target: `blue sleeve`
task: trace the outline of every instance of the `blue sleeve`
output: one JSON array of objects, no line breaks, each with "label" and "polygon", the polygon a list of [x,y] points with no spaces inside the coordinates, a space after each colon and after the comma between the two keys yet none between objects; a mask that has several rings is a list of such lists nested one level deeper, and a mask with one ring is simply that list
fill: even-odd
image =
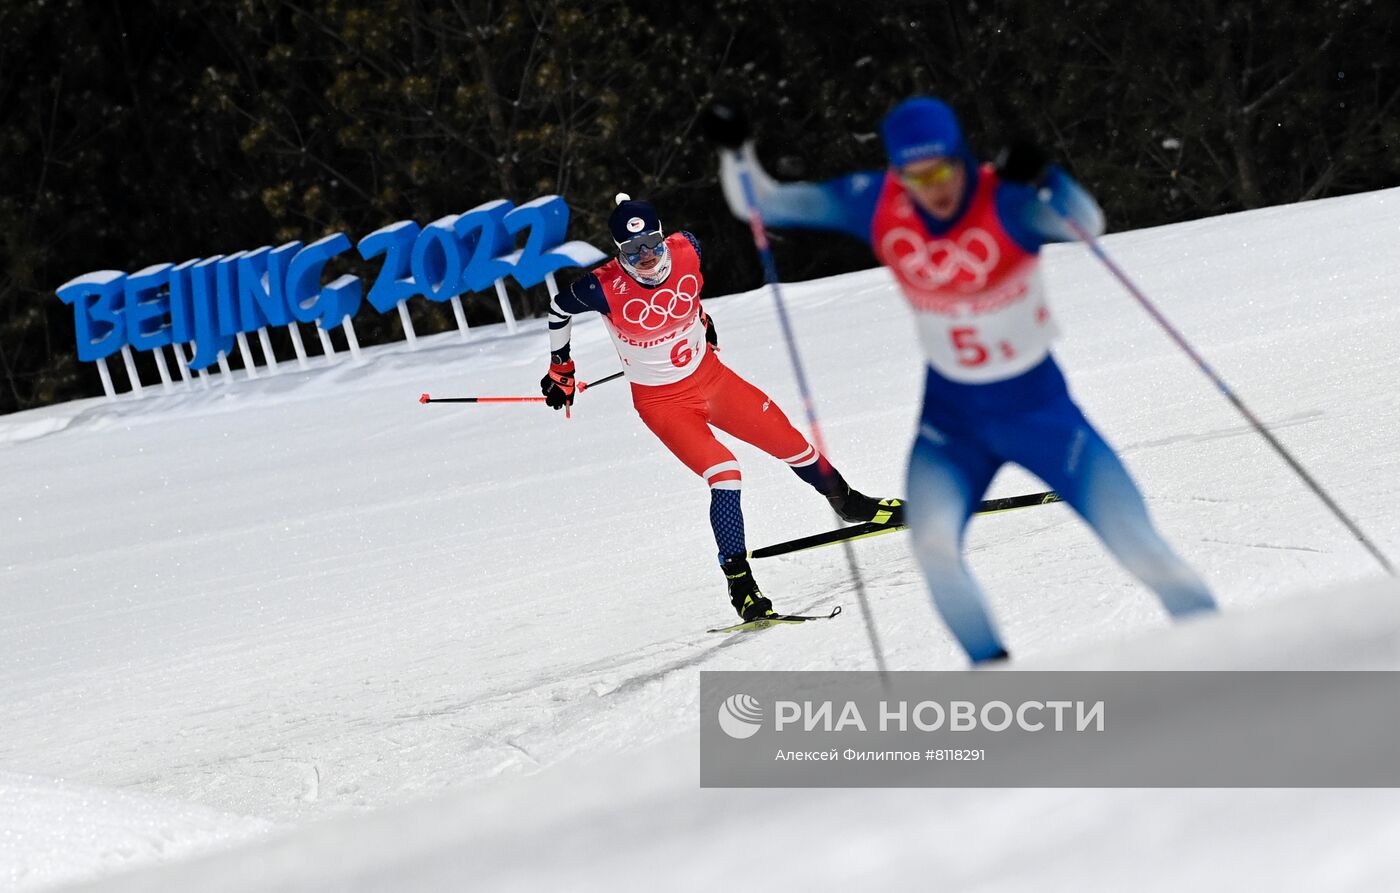
[{"label": "blue sleeve", "polygon": [[1076,237],[1063,217],[1068,216],[1095,237],[1104,231],[1104,214],[1089,193],[1058,166],[1052,166],[1043,185],[1038,188],[1028,184],[1000,182],[996,197],[998,215],[1009,236],[1026,251],[1034,252],[1047,243],[1074,241]]},{"label": "blue sleeve", "polygon": [[681,231],[680,234],[684,236],[690,243],[699,258],[704,259],[699,240],[691,233],[687,231]]},{"label": "blue sleeve", "polygon": [[573,282],[568,289],[558,294],[554,302],[558,309],[570,315],[591,311],[607,314],[608,310],[606,299],[596,274],[590,273]]},{"label": "blue sleeve", "polygon": [[884,183],[885,171],[865,171],[826,181],[773,184],[759,194],[759,208],[766,225],[779,228],[787,227],[830,230],[853,236],[869,243],[874,214]]}]

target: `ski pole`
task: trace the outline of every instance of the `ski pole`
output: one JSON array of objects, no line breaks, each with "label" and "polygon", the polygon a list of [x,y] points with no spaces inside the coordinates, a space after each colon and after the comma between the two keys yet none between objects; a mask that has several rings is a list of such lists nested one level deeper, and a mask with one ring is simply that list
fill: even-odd
[{"label": "ski pole", "polygon": [[[810,386],[806,376],[781,290],[781,283],[754,190],[752,174],[743,153],[737,147],[725,146],[723,150],[729,153],[735,163],[749,219],[751,234],[763,267],[766,282],[771,288],[780,325],[815,446],[824,464],[828,454]],[[861,609],[876,666],[887,688],[889,683],[889,676],[873,614],[851,544],[843,541],[843,547]],[[732,107],[721,108],[711,107],[710,114],[725,123],[736,124],[743,113]],[[828,476],[831,468],[828,462],[824,470]]]},{"label": "ski pole", "polygon": [[[528,403],[545,402],[546,398],[542,396],[490,396],[435,398],[424,392],[419,398],[419,402],[423,404],[434,403]],[[580,382],[577,387],[577,392],[582,392],[588,389],[622,377],[625,373],[620,371],[593,382]]]},{"label": "ski pole", "polygon": [[1275,451],[1375,559],[1389,575],[1396,576],[1395,568],[1352,519],[1302,465],[1260,421],[1235,392],[1192,346],[1104,250],[1100,242],[1067,212],[1046,201],[1067,224],[1076,237],[1086,245],[1120,283],[1246,420],[1249,424]]},{"label": "ski pole", "polygon": [[581,392],[589,388],[595,387],[601,384],[621,378],[625,374],[622,370],[600,379],[589,383],[580,382],[577,389]]},{"label": "ski pole", "polygon": [[466,397],[432,398],[429,394],[425,393],[419,397],[419,402],[424,404],[433,403],[517,403],[544,402],[546,398],[542,396],[537,397],[529,396],[500,396]]},{"label": "ski pole", "polygon": [[[586,390],[594,386],[608,382],[622,377],[625,372],[619,371],[606,377],[590,383],[586,382],[579,382],[577,386],[577,392],[581,393]],[[565,415],[566,419],[571,419],[571,404],[565,406]]]}]

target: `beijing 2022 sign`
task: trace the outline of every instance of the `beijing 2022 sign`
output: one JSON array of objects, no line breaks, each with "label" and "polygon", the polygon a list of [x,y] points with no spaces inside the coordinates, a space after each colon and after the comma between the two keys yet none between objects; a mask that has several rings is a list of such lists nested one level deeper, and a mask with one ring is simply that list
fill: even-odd
[{"label": "beijing 2022 sign", "polygon": [[[525,288],[552,280],[551,273],[564,268],[592,266],[606,257],[588,242],[566,242],[569,208],[560,195],[548,195],[517,207],[505,199],[488,202],[462,214],[450,215],[423,227],[406,219],[367,234],[355,247],[344,233],[336,233],[305,246],[300,242],[175,263],[159,263],[130,274],[105,269],[76,277],[57,290],[58,297],[73,308],[79,361],[98,361],[128,347],[141,351],[188,343],[195,345],[190,369],[205,369],[229,351],[238,334],[300,322],[331,330],[353,317],[366,302],[383,314],[416,295],[438,303],[490,288],[508,275]],[[357,276],[343,275],[326,285],[321,284],[326,263],[354,247],[365,260],[384,258],[367,295]],[[514,249],[520,234],[527,234],[522,248]]]}]

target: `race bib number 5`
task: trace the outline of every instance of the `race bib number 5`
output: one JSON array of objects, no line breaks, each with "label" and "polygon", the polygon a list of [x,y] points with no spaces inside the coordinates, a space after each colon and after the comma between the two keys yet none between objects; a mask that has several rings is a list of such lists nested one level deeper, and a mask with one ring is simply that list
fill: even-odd
[{"label": "race bib number 5", "polygon": [[[976,368],[986,364],[992,356],[992,348],[984,343],[976,327],[967,326],[950,328],[949,333],[955,353],[957,363],[964,368]],[[994,347],[1003,359],[1008,360],[1014,359],[1017,353],[1009,341],[1003,340]]]}]

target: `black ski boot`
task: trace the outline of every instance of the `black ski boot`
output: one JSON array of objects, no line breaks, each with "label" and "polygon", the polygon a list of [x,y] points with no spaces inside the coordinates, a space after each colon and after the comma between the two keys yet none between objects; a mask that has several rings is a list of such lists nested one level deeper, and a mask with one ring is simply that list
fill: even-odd
[{"label": "black ski boot", "polygon": [[845,496],[827,496],[833,508],[842,519],[849,523],[858,523],[871,522],[882,525],[897,526],[904,524],[904,505],[900,499],[890,498],[877,500],[861,493],[847,486]]},{"label": "black ski boot", "polygon": [[741,556],[734,556],[725,559],[721,567],[726,577],[731,603],[742,619],[746,622],[770,616],[776,616],[770,600],[761,593],[754,579],[746,558]]}]

